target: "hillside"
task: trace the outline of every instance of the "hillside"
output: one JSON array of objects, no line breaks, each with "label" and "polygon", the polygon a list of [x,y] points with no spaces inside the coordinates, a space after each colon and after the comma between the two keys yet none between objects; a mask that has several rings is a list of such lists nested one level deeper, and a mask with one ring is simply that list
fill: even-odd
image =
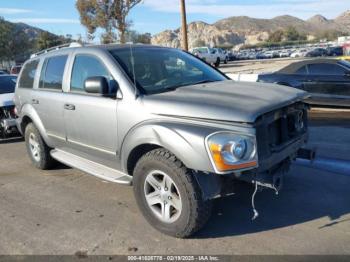
[{"label": "hillside", "polygon": [[[24,23],[14,23],[1,19],[0,22],[1,25],[2,23],[13,28],[16,33],[23,32],[27,36],[29,40],[34,40],[41,34],[39,33],[48,32],[39,28],[28,25]],[[49,33],[50,35],[55,36],[54,34],[50,33]]]},{"label": "hillside", "polygon": [[[313,39],[316,35],[329,30],[342,32],[350,34],[350,9],[334,19],[328,19],[321,15],[315,15],[307,20],[303,20],[292,16],[286,15],[280,16],[270,19],[260,19],[243,16],[232,17],[220,20],[211,25],[200,21],[188,24],[189,38],[189,45],[192,47],[199,43],[203,43],[214,46],[229,46],[241,44],[256,44],[260,42],[266,41],[271,33],[279,29],[284,30],[289,27],[293,27],[299,32],[307,35],[309,39]],[[153,44],[175,47],[180,47],[181,39],[181,32],[179,28],[175,30],[167,30],[155,35],[152,39]]]}]

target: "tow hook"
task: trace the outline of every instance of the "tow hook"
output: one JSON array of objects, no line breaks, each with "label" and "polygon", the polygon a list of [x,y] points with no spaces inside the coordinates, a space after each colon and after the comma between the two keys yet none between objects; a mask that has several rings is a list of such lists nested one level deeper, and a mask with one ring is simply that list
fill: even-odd
[{"label": "tow hook", "polygon": [[315,158],[316,154],[316,150],[314,149],[300,148],[297,153],[297,154],[296,158],[299,159],[303,159],[308,160],[312,162]]}]

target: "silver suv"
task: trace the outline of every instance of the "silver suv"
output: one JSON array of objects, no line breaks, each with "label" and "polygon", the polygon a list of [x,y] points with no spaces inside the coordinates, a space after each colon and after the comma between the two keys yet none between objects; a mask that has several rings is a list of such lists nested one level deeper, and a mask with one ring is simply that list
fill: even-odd
[{"label": "silver suv", "polygon": [[213,199],[232,193],[232,184],[240,180],[279,190],[283,175],[307,139],[307,108],[302,101],[306,96],[305,92],[292,88],[270,84],[234,82],[218,71],[196,57],[181,50],[154,46],[136,45],[74,46],[57,48],[33,55],[24,65],[17,82],[15,94],[15,103],[18,114],[17,124],[24,137],[29,156],[36,168],[49,169],[58,161],[108,181],[133,186],[136,200],[145,218],[156,228],[162,232],[177,237],[187,237],[202,227],[209,218]]}]

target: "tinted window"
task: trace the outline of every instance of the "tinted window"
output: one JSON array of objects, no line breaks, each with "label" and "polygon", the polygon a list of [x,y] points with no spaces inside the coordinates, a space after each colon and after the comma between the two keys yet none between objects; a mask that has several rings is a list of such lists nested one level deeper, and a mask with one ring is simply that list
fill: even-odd
[{"label": "tinted window", "polygon": [[311,64],[307,67],[309,67],[309,74],[318,75],[344,75],[346,70],[340,66],[335,64],[330,64],[322,63],[320,64]]},{"label": "tinted window", "polygon": [[186,86],[193,85],[200,83],[222,81],[227,79],[217,71],[202,61],[180,50],[154,47],[145,48],[141,47],[134,47],[131,54],[130,48],[121,48],[110,51],[132,80],[136,82],[138,88],[143,92],[147,94],[151,94],[163,92]]},{"label": "tinted window", "polygon": [[37,60],[36,60],[26,63],[22,71],[21,76],[19,80],[19,87],[22,88],[33,88],[34,80],[37,68],[39,61]]},{"label": "tinted window", "polygon": [[0,94],[13,93],[14,93],[16,82],[16,77],[12,76],[1,76],[0,79]]},{"label": "tinted window", "polygon": [[307,66],[302,66],[302,67],[298,69],[295,73],[295,74],[306,75],[307,73]]},{"label": "tinted window", "polygon": [[40,88],[44,88],[61,90],[62,88],[62,83],[64,71],[67,59],[67,56],[55,56],[57,57],[52,57],[45,60],[40,81]]},{"label": "tinted window", "polygon": [[91,77],[103,76],[108,80],[111,88],[110,93],[115,93],[115,86],[113,89],[112,78],[109,72],[105,67],[100,61],[100,60],[92,56],[86,55],[78,55],[75,59],[72,72],[71,85],[71,90],[76,91],[84,91],[84,84],[85,80]]}]

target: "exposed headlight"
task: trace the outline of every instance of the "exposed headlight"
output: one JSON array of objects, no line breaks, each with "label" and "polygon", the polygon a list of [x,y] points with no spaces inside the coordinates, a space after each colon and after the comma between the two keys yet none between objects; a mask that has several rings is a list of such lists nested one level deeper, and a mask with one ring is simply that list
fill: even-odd
[{"label": "exposed headlight", "polygon": [[207,137],[206,142],[208,151],[216,172],[220,173],[230,171],[250,168],[257,167],[258,164],[257,159],[256,144],[256,140],[254,136],[250,136],[228,132],[219,132],[211,135]]}]

